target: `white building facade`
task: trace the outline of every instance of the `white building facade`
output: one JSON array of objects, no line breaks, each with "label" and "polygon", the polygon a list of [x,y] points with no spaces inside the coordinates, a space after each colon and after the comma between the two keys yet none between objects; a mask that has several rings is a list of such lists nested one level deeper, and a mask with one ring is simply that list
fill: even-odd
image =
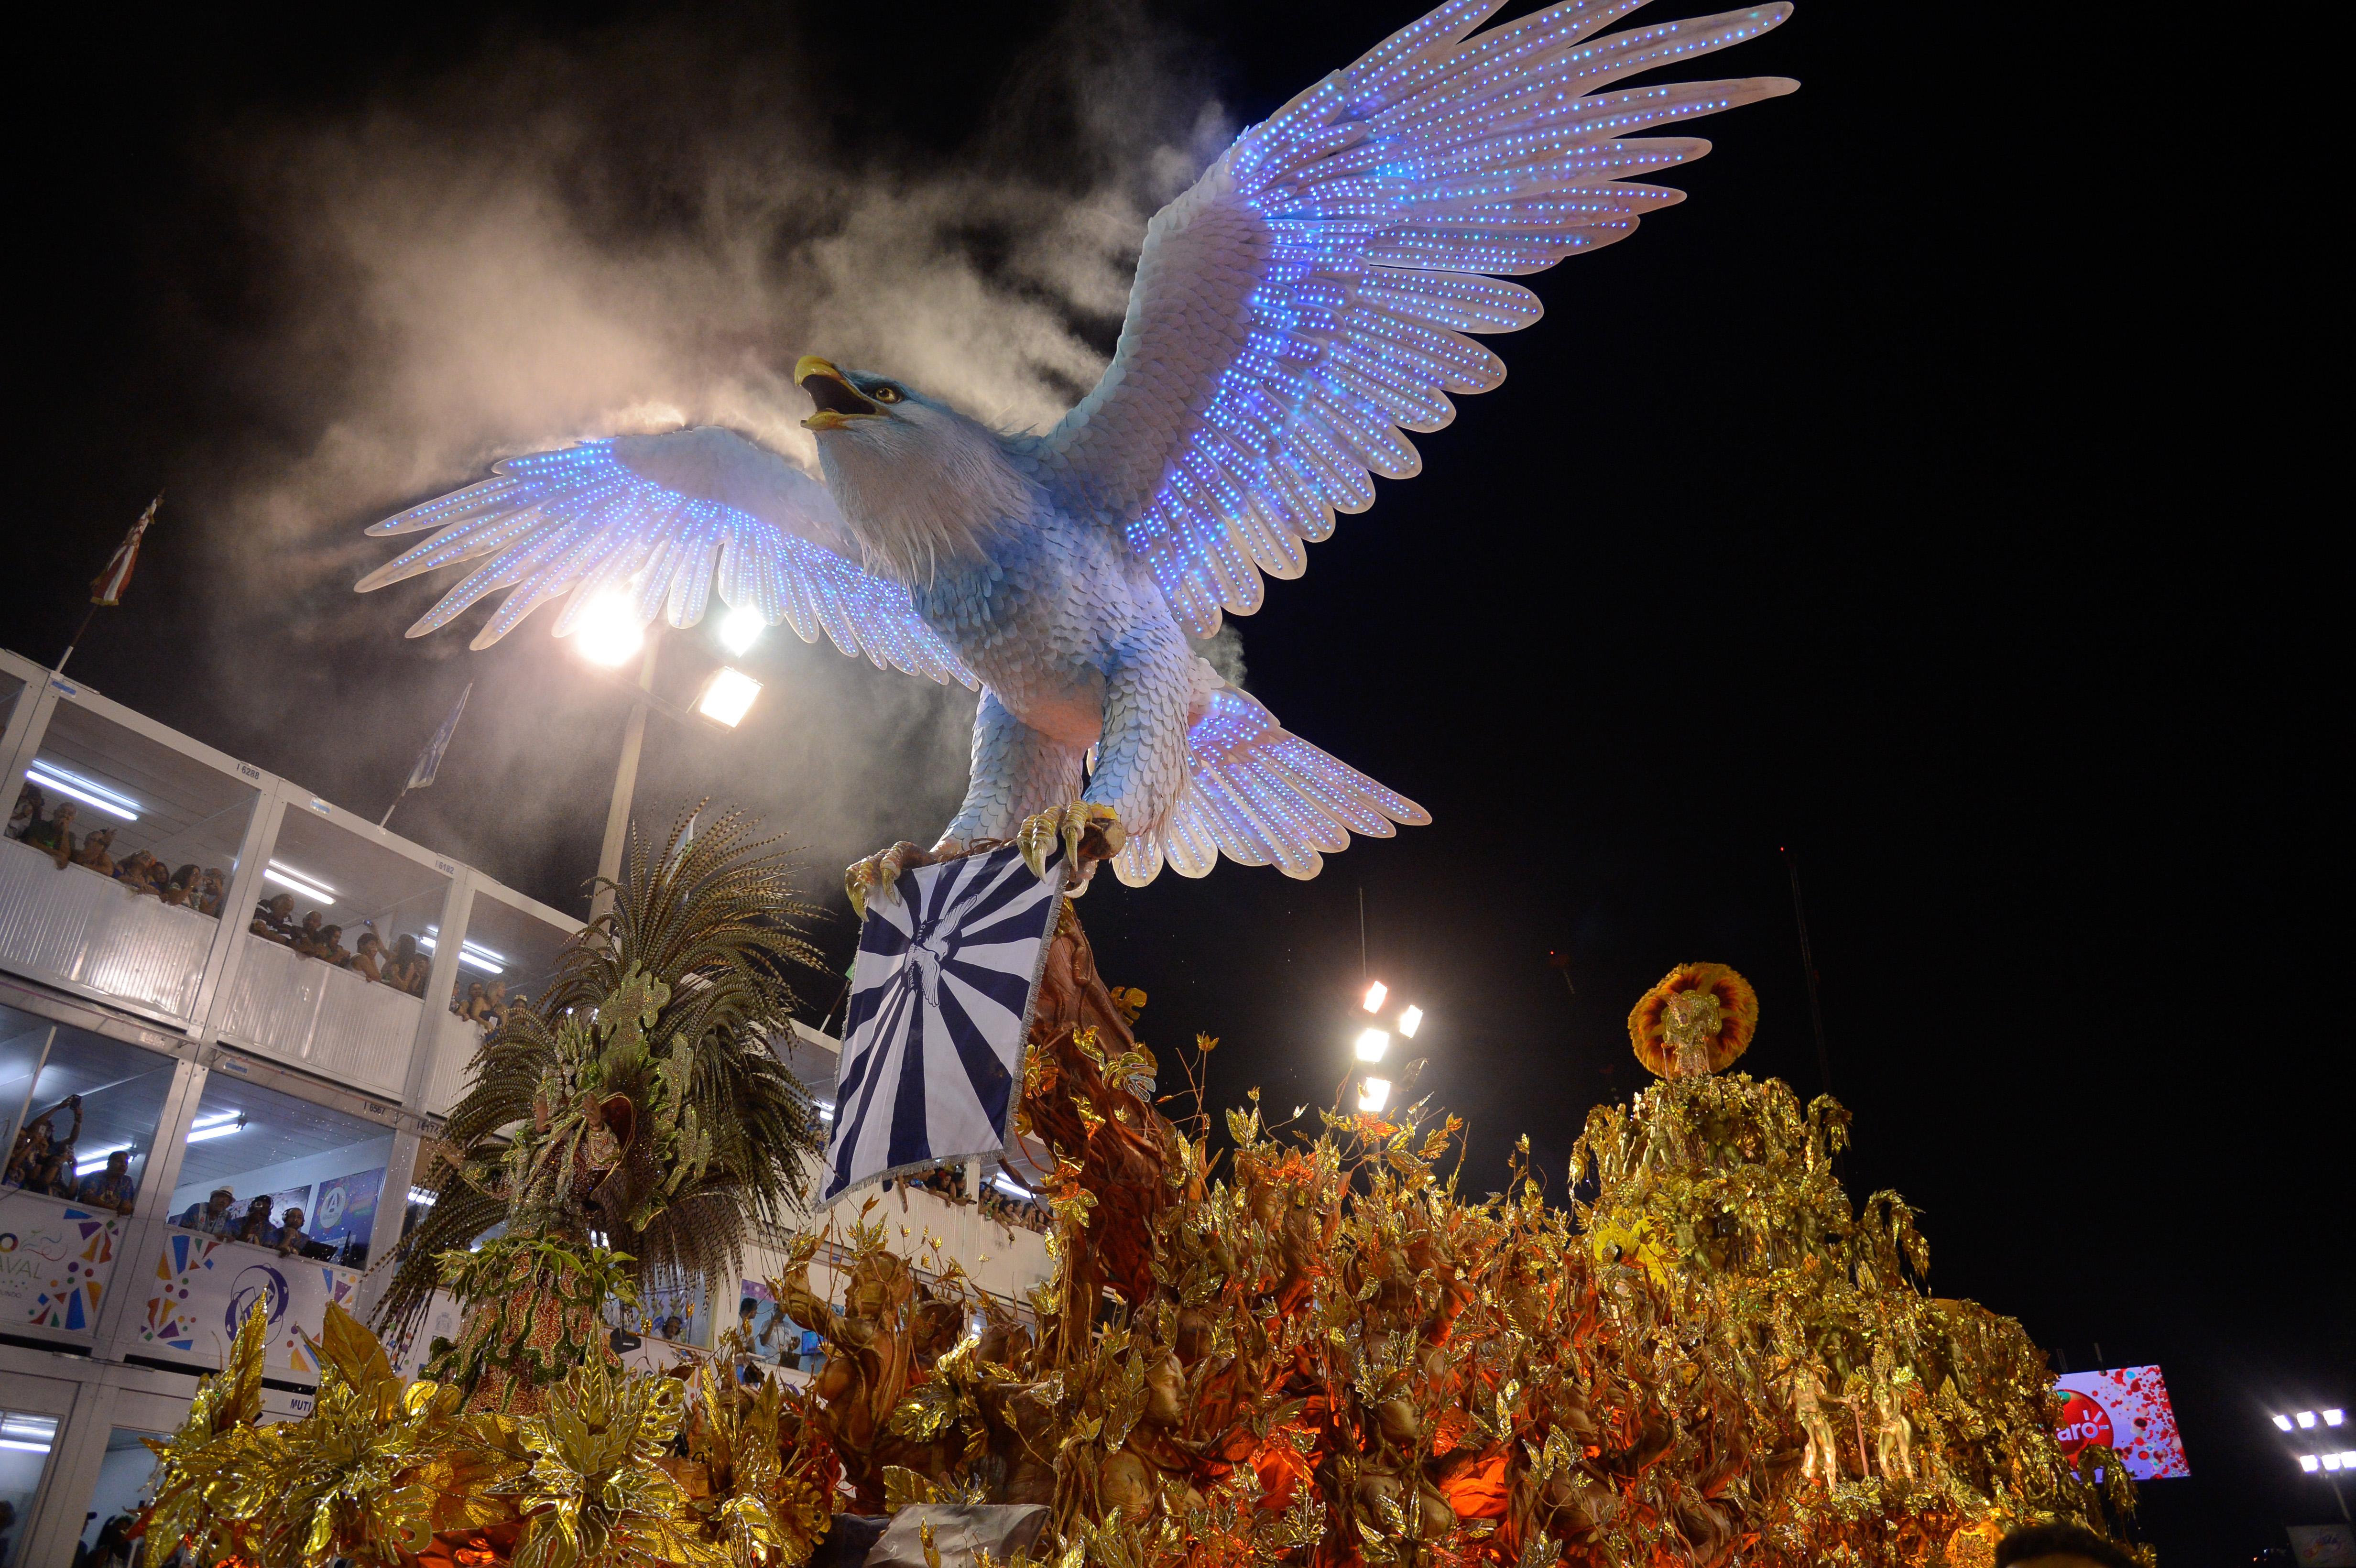
[{"label": "white building facade", "polygon": [[[389,1271],[377,1268],[400,1239],[420,1160],[458,1095],[483,1027],[452,1010],[479,987],[533,997],[580,922],[251,764],[212,750],[12,653],[0,650],[0,759],[16,812],[0,848],[0,1109],[12,1161],[0,1211],[0,1568],[59,1564],[142,1498],[152,1459],[138,1439],[176,1429],[201,1376],[219,1368],[234,1328],[256,1299],[273,1315],[264,1400],[281,1419],[307,1412],[316,1373],[305,1342],[332,1300],[366,1317]],[[1015,1304],[1052,1271],[1041,1236],[926,1190],[884,1192],[872,1216],[921,1268],[953,1256],[991,1294]],[[299,955],[248,929],[259,905],[282,893],[352,950],[364,932],[425,960],[421,996]],[[114,862],[145,851],[181,882],[219,891],[174,902],[22,841],[24,832],[70,805],[77,839],[110,828]],[[800,1025],[784,1058],[823,1104],[831,1100],[834,1041]],[[673,1303],[697,1345],[736,1320],[740,1299]],[[301,1241],[291,1248],[221,1234],[258,1206],[281,1238],[287,1210],[300,1210]],[[764,1297],[782,1237],[755,1236],[738,1297]],[[433,1323],[402,1359],[413,1371],[428,1336],[455,1323]],[[670,1360],[674,1348],[650,1341],[629,1359]],[[977,1164],[964,1172],[967,1193],[994,1175]],[[230,1223],[204,1221],[222,1190]],[[873,1193],[837,1205],[851,1219]]]}]

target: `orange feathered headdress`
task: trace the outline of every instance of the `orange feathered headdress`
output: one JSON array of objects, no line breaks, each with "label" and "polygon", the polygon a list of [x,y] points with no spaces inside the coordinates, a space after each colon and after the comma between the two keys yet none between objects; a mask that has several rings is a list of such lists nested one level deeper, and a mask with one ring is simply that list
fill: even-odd
[{"label": "orange feathered headdress", "polygon": [[[1628,1029],[1635,1054],[1649,1070],[1663,1077],[1673,1076],[1678,1043],[1671,1030],[1699,1029],[1710,1072],[1723,1070],[1748,1050],[1758,1020],[1758,1004],[1754,989],[1736,970],[1719,964],[1690,964],[1678,965],[1639,1000],[1628,1018]],[[1679,997],[1698,992],[1694,1002],[1678,1004]]]}]

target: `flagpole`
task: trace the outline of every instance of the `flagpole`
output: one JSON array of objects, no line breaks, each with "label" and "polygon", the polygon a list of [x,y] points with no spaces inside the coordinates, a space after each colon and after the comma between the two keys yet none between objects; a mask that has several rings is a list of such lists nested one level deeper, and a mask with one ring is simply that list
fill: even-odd
[{"label": "flagpole", "polygon": [[94,618],[97,604],[93,603],[86,611],[84,617],[69,642],[64,651],[50,672],[53,677],[59,676]]}]

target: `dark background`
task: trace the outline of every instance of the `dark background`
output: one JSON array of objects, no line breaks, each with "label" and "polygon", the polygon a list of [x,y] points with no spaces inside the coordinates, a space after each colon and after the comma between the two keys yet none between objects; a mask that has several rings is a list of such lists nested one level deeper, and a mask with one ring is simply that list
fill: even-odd
[{"label": "dark background", "polygon": [[[1436,825],[1350,849],[1310,884],[1235,867],[1131,892],[1103,878],[1081,907],[1108,978],[1151,993],[1141,1032],[1163,1047],[1210,1031],[1215,1103],[1261,1084],[1277,1112],[1331,1100],[1365,961],[1429,1015],[1426,1085],[1472,1122],[1475,1184],[1494,1183],[1521,1131],[1557,1181],[1588,1108],[1637,1087],[1624,1009],[1676,962],[1729,961],[1756,982],[1764,1019],[1746,1069],[1821,1090],[1783,848],[1802,857],[1834,1089],[1857,1115],[1851,1189],[1898,1188],[1922,1210],[1938,1287],[2014,1314],[2072,1366],[2162,1363],[2195,1476],[2146,1488],[2144,1528],[2170,1564],[2235,1562],[2335,1510],[2265,1422],[2276,1403],[2351,1401],[2343,840],[2324,796],[2348,702],[2331,667],[2339,569],[2304,539],[2303,457],[2326,433],[2301,395],[2303,238],[2246,181],[2272,152],[2233,150],[2237,101],[2209,88],[2236,48],[2121,19],[1809,5],[1779,33],[1680,74],[1791,74],[1804,91],[1699,126],[1719,150],[1673,179],[1692,195],[1629,241],[1533,281],[1550,314],[1499,347],[1513,378],[1420,446],[1427,472],[1342,528],[1243,629],[1252,688],[1295,730],[1430,807]],[[430,600],[413,586],[355,601],[348,581],[391,551],[356,530],[472,473],[323,500],[257,553],[240,497],[331,440],[382,347],[284,252],[267,165],[390,105],[469,134],[461,99],[537,60],[520,92],[584,106],[575,198],[617,247],[705,220],[685,167],[748,119],[787,115],[814,159],[888,185],[940,166],[1079,192],[1108,177],[1078,96],[1108,73],[1164,120],[1215,97],[1248,123],[1416,12],[1410,4],[1100,7],[363,6],[273,24],[188,16],[145,31],[95,8],[48,13],[27,43],[19,128],[14,517],[0,638],[53,659],[120,531],[158,486],[170,491],[124,609],[102,613],[72,673],[134,707],[373,815],[461,684],[480,683],[442,777],[394,826],[580,913],[624,708],[534,622],[488,654],[398,633]],[[714,789],[798,834],[838,965],[851,945],[833,867],[897,836],[930,838],[961,784],[956,700],[774,634],[752,657],[771,688],[738,737],[657,728],[637,797],[646,819]],[[676,637],[666,679],[687,684],[712,662],[707,627]],[[2231,286],[2211,269],[2227,239],[2272,259]],[[987,278],[1006,235],[945,231]],[[1077,310],[1072,330],[1108,351],[1118,317]],[[779,369],[810,343],[754,343]],[[811,977],[813,1019],[840,985]]]}]

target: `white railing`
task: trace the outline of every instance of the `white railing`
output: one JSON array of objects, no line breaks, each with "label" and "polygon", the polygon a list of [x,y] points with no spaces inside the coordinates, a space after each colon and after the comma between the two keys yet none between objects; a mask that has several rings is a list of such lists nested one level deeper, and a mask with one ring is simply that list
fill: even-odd
[{"label": "white railing", "polygon": [[472,1060],[486,1036],[479,1024],[444,1010],[435,1036],[434,1066],[423,1107],[427,1114],[446,1116],[451,1107],[473,1086]]},{"label": "white railing", "polygon": [[414,997],[245,932],[241,937],[241,958],[220,1027],[224,1038],[331,1077],[396,1095],[401,1093],[423,1004]]},{"label": "white railing", "polygon": [[217,921],[184,906],[171,906],[81,866],[58,867],[48,853],[14,840],[0,840],[0,962],[37,976],[59,979],[177,1018],[193,1017],[207,957],[220,930]]}]

